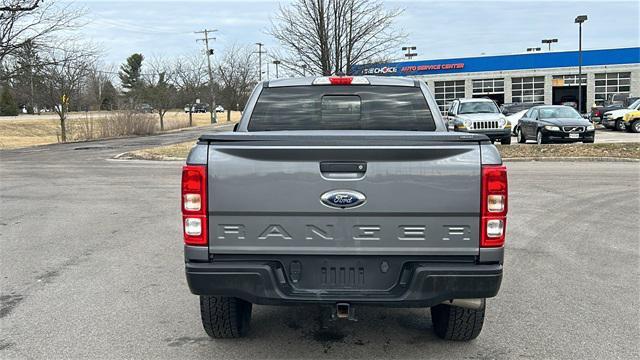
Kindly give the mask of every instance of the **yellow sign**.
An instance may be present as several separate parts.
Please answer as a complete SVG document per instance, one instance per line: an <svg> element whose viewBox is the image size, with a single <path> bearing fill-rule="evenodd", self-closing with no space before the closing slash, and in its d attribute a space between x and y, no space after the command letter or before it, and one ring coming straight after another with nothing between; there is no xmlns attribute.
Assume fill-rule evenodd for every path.
<svg viewBox="0 0 640 360"><path fill-rule="evenodd" d="M556 87L557 86L564 86L565 84L563 77L558 79L552 79L552 86Z"/></svg>

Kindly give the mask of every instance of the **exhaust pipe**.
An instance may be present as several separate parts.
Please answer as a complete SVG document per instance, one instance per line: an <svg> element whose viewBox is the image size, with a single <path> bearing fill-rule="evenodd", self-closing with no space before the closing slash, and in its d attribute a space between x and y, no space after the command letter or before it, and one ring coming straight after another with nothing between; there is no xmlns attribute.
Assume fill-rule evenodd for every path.
<svg viewBox="0 0 640 360"><path fill-rule="evenodd" d="M441 304L445 304L469 309L477 310L481 309L484 305L485 303L485 299L450 299L452 300L447 300L441 303Z"/></svg>

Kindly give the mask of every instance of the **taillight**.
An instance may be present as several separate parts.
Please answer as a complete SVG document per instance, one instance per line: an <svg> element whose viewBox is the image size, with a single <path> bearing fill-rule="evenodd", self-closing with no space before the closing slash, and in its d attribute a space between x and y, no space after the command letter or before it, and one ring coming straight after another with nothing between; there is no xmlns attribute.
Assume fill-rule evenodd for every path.
<svg viewBox="0 0 640 360"><path fill-rule="evenodd" d="M332 85L349 85L352 83L353 79L353 77L329 77L329 80Z"/></svg>
<svg viewBox="0 0 640 360"><path fill-rule="evenodd" d="M507 172L505 165L482 165L481 216L481 236L480 247L500 247L504 245L506 228L506 218L508 207L508 195Z"/></svg>
<svg viewBox="0 0 640 360"><path fill-rule="evenodd" d="M321 77L315 78L312 84L315 85L368 85L370 84L369 80L365 77L359 76L332 76L328 77Z"/></svg>
<svg viewBox="0 0 640 360"><path fill-rule="evenodd" d="M181 206L183 222L183 234L185 244L205 246L208 244L207 229L207 177L206 166L200 165L185 165L182 171L182 197Z"/></svg>

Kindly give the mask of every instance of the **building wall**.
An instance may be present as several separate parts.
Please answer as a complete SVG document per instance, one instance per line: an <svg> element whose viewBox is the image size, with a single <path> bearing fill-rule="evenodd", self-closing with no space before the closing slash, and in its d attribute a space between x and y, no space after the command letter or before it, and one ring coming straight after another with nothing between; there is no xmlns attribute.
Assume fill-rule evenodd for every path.
<svg viewBox="0 0 640 360"><path fill-rule="evenodd" d="M477 79L504 78L504 95L505 103L512 102L512 78L516 77L545 76L544 95L544 100L545 104L551 104L553 100L553 86L552 81L554 75L567 75L578 74L578 67L565 67L559 68L520 70L445 74L435 75L417 75L413 77L425 80L428 86L434 90L434 81L465 80L465 97L472 98L473 90L472 80ZM640 64L625 65L587 66L582 68L583 76L585 76L587 81L586 88L586 97L584 93L583 98L588 109L595 100L595 74L610 73L631 72L630 87L630 96L636 97L640 96Z"/></svg>

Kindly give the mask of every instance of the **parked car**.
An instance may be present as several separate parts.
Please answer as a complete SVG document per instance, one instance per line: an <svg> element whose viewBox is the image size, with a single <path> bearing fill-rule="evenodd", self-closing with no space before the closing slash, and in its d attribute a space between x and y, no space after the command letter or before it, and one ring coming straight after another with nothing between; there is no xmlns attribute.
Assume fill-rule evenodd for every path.
<svg viewBox="0 0 640 360"><path fill-rule="evenodd" d="M184 108L185 113L191 112L194 113L204 113L208 112L209 107L208 104L198 103L194 104L186 104Z"/></svg>
<svg viewBox="0 0 640 360"><path fill-rule="evenodd" d="M450 130L463 132L478 133L486 135L493 142L498 140L502 144L511 144L511 125L500 111L495 102L490 99L485 99L475 98L473 99L456 99L450 103L447 113L447 119Z"/></svg>
<svg viewBox="0 0 640 360"><path fill-rule="evenodd" d="M144 113L152 113L154 112L154 108L149 104L145 103L141 103L137 108L138 111Z"/></svg>
<svg viewBox="0 0 640 360"><path fill-rule="evenodd" d="M597 123L601 123L602 117L604 113L603 111L605 103L605 99L595 99L593 104L591 108L590 117L589 115L590 120Z"/></svg>
<svg viewBox="0 0 640 360"><path fill-rule="evenodd" d="M545 104L542 102L537 102L527 103L522 102L518 103L505 103L500 106L501 113L506 116L509 116L520 112L524 110L525 111L529 109L534 106L543 105Z"/></svg>
<svg viewBox="0 0 640 360"><path fill-rule="evenodd" d="M560 102L561 105L573 107L575 109L579 108L578 107L578 102L575 96L570 95L566 95L561 97Z"/></svg>
<svg viewBox="0 0 640 360"><path fill-rule="evenodd" d="M636 101L640 97L631 97L626 93L622 93L618 94L611 94L608 96L601 114L604 114L610 111L618 110L627 108Z"/></svg>
<svg viewBox="0 0 640 360"><path fill-rule="evenodd" d="M516 135L517 133L517 128L519 127L521 118L527 113L528 109L526 110L522 110L514 114L513 114L506 116L507 121L511 124L512 131L512 135Z"/></svg>
<svg viewBox="0 0 640 360"><path fill-rule="evenodd" d="M603 116L602 123L606 128L622 131L625 130L626 126L623 118L625 114L632 112L636 110L640 110L640 99L638 99L626 108L606 112Z"/></svg>
<svg viewBox="0 0 640 360"><path fill-rule="evenodd" d="M220 113L225 111L226 110L222 107L224 106L219 105L217 106L216 106L215 110L218 114L219 111Z"/></svg>
<svg viewBox="0 0 640 360"><path fill-rule="evenodd" d="M209 110L209 106L210 105L201 103L199 104L194 104L194 108L193 112L196 113L207 113Z"/></svg>
<svg viewBox="0 0 640 360"><path fill-rule="evenodd" d="M392 77L353 77L288 78L257 83L243 117L233 132L204 134L190 153L182 173L182 214L186 275L191 292L200 296L201 321L208 336L215 338L245 337L249 330L253 305L325 305L337 319L355 319L358 305L430 308L434 332L443 339L468 341L478 336L483 324L487 298L497 295L501 282L507 208L507 171L496 148L483 135L448 132L435 100L423 80Z"/></svg>
<svg viewBox="0 0 640 360"><path fill-rule="evenodd" d="M623 120L625 124L626 129L630 132L636 133L640 133L640 110L636 110L626 114L623 116Z"/></svg>
<svg viewBox="0 0 640 360"><path fill-rule="evenodd" d="M593 143L595 139L595 129L592 123L583 118L573 107L558 105L545 105L531 108L520 121L520 125L517 132L518 143L524 143L528 140L535 140L538 144L542 144L556 142L576 142Z"/></svg>

